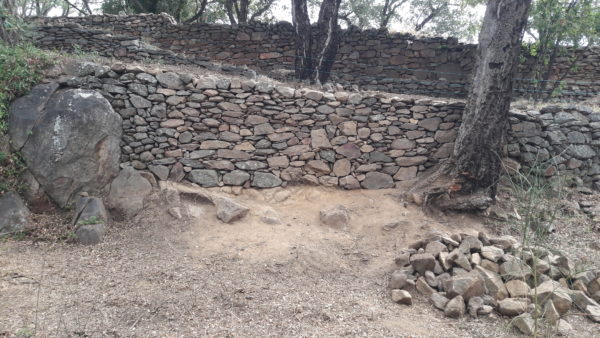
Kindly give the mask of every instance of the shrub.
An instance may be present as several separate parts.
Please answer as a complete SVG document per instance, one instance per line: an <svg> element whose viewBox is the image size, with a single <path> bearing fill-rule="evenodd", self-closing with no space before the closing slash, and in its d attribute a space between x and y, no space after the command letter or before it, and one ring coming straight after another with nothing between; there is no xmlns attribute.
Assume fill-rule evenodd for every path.
<svg viewBox="0 0 600 338"><path fill-rule="evenodd" d="M10 46L0 41L0 134L5 133L7 128L8 107L10 102L15 98L25 94L37 83L41 80L43 70L52 64L51 55L47 52L41 50L26 44L24 45Z"/></svg>

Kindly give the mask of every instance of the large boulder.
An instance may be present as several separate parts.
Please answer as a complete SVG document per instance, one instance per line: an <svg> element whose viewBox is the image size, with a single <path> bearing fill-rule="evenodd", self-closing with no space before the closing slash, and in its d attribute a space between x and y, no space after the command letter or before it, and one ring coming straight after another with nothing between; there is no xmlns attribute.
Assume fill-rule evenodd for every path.
<svg viewBox="0 0 600 338"><path fill-rule="evenodd" d="M29 219L30 213L29 211L18 194L11 192L7 192L0 196L0 235L26 230L29 225Z"/></svg>
<svg viewBox="0 0 600 338"><path fill-rule="evenodd" d="M131 218L137 215L144 207L144 199L152 192L152 186L149 181L142 176L138 171L131 167L125 167L113 181L110 186L110 190L107 201L107 205L111 213L115 220L123 220Z"/></svg>
<svg viewBox="0 0 600 338"><path fill-rule="evenodd" d="M118 173L120 152L119 144L122 132L122 119L112 108L109 102L98 91L79 89L56 90L56 84L37 86L30 94L17 100L11 105L9 120L9 132L14 149L20 150L30 171L42 188L52 200L62 207L66 206L79 191L86 191L92 193L100 192Z"/></svg>

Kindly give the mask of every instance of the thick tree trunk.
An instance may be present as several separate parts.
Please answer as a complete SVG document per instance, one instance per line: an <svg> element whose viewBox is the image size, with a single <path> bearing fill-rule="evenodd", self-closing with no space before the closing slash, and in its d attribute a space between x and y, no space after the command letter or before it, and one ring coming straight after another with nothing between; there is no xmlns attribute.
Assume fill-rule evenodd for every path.
<svg viewBox="0 0 600 338"><path fill-rule="evenodd" d="M527 20L531 0L489 0L479 38L479 43L476 56L476 71L471 85L463 118L455 144L453 158L453 176L461 178L461 193L469 193L485 191L489 193L490 197L494 197L501 170L501 158L502 148L508 124L508 114L512 91L512 79L516 71L523 33Z"/></svg>
<svg viewBox="0 0 600 338"><path fill-rule="evenodd" d="M331 74L331 70L335 60L339 43L339 37L338 14L341 0L324 0L321 4L317 26L318 32L314 51L315 71L312 76L314 82L323 83L327 81Z"/></svg>
<svg viewBox="0 0 600 338"><path fill-rule="evenodd" d="M312 72L311 37L311 28L307 5L307 0L292 0L292 16L295 35L295 62L294 69L296 78L301 80L308 79Z"/></svg>

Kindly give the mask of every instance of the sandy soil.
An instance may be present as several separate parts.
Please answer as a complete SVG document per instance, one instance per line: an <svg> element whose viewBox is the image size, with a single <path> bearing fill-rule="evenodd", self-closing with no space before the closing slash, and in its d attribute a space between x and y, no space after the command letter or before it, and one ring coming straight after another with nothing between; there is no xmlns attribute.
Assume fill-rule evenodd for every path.
<svg viewBox="0 0 600 338"><path fill-rule="evenodd" d="M0 336L162 337L224 336L231 337L295 336L452 337L497 337L518 335L506 320L493 315L487 318L454 320L446 318L417 294L411 307L393 304L386 289L388 275L394 270L393 259L397 251L431 231L476 233L485 228L479 220L463 216L439 215L434 218L424 215L419 208L399 202L396 191L345 191L313 187L290 187L263 191L247 190L233 198L251 208L251 213L243 220L233 224L223 224L216 219L214 207L187 200L193 216L186 221L176 221L166 213L160 198L154 197L147 210L129 223L112 223L104 243L90 247L60 243L13 241L0 243ZM319 209L342 204L352 211L350 226L344 230L335 230L319 224ZM571 322L576 329L574 337L588 337L595 329L584 319L574 318ZM280 224L267 224L261 220L265 214L279 215ZM400 225L390 230L383 226L397 221Z"/></svg>

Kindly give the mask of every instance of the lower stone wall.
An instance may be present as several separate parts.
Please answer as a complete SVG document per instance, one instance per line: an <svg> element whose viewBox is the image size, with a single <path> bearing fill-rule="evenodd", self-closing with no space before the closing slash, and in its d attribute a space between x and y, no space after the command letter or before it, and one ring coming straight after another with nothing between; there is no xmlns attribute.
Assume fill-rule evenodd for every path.
<svg viewBox="0 0 600 338"><path fill-rule="evenodd" d="M351 189L360 188L373 189L394 187L399 182L414 178L439 160L451 154L464 106L464 102L401 98L382 93L321 92L309 89L294 89L281 84L242 79L161 72L149 72L115 63L112 67L87 64L76 78L63 79L63 86L99 89L123 118L122 164L149 170L160 179L189 180L206 187L224 185L267 188L296 183L307 183ZM600 114L585 108L552 106L541 111L511 112L507 154L526 165L560 154L557 168L581 176L586 183L598 181L600 130Z"/></svg>

